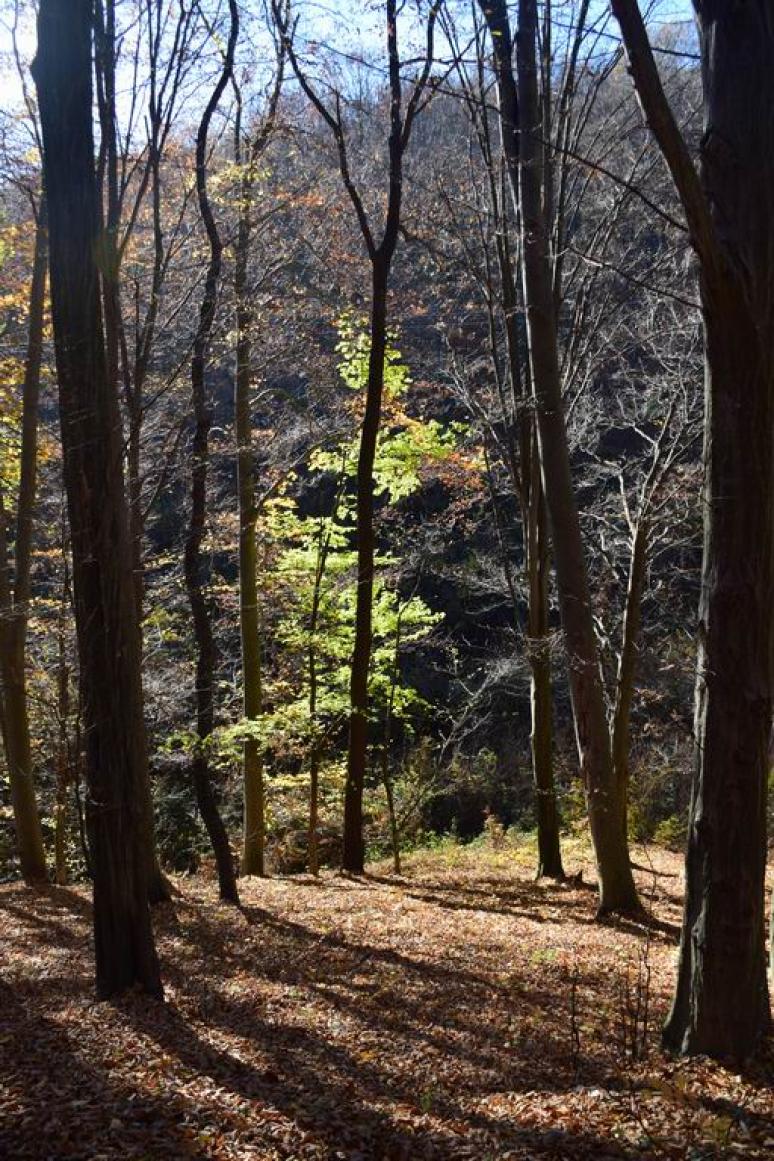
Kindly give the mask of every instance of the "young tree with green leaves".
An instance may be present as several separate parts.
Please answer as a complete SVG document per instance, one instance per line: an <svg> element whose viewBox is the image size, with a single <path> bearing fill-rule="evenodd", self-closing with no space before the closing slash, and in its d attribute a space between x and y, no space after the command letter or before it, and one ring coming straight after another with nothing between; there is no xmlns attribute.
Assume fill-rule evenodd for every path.
<svg viewBox="0 0 774 1161"><path fill-rule="evenodd" d="M434 57L434 35L439 7L437 0L428 5L425 18L426 46L417 77L413 80L405 110L400 50L398 42L398 15L401 7L396 0L385 0L384 8L389 94L389 123L386 208L381 231L376 232L365 206L371 192L360 188L353 177L341 92L334 91L332 108L326 103L312 84L294 46L289 15L273 0L275 17L286 44L289 59L302 90L335 138L342 182L353 208L371 266L371 302L369 362L357 468L357 520L358 581L356 600L356 628L351 667L349 740L345 802L343 869L358 875L364 871L363 802L368 746L368 690L373 628L372 619L375 544L374 529L374 465L381 418L388 330L388 284L399 237L403 192L403 166L415 119L426 97Z"/></svg>

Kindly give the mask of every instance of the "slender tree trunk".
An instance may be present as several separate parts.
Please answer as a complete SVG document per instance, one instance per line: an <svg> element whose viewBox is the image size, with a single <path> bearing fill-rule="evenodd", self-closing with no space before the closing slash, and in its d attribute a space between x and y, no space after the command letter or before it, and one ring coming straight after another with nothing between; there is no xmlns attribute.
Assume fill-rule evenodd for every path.
<svg viewBox="0 0 774 1161"><path fill-rule="evenodd" d="M386 346L388 262L378 255L372 262L372 296L369 365L365 413L363 421L357 471L357 584L355 636L350 685L351 710L345 798L343 854L343 868L350 873L362 874L364 868L363 801L368 745L368 684L372 639L372 613L375 541L373 524L374 508L373 471L381 414Z"/></svg>
<svg viewBox="0 0 774 1161"><path fill-rule="evenodd" d="M257 559L255 529L256 507L250 400L251 350L250 330L253 320L247 281L247 265L251 233L250 212L253 183L246 178L242 185L241 207L235 258L235 280L237 331L235 391L235 426L237 447L239 530L240 626L242 657L244 718L251 723L258 723L262 710L261 649L261 630L257 582ZM243 841L241 873L245 875L265 875L264 852L265 816L262 758L257 738L247 737L243 749Z"/></svg>
<svg viewBox="0 0 774 1161"><path fill-rule="evenodd" d="M357 476L357 522L358 564L355 635L350 685L350 725L344 810L343 869L356 874L364 870L363 801L368 742L368 683L372 638L372 611L374 548L373 510L373 468L381 415L387 318L387 284L399 234L403 188L403 158L429 81L434 55L434 30L440 6L434 3L428 10L426 22L426 46L423 64L403 113L401 67L397 29L400 6L396 0L385 0L388 71L390 93L388 152L389 157L387 203L381 242L377 244L361 194L352 178L340 94L335 93L333 113L316 92L299 63L293 47L288 10L277 0L272 1L272 10L289 60L303 91L332 132L336 144L341 178L352 204L371 264L372 279L371 340L365 414L362 427Z"/></svg>
<svg viewBox="0 0 774 1161"><path fill-rule="evenodd" d="M616 679L616 690L611 735L613 762L618 790L622 805L622 823L625 834L628 828L629 767L631 719L642 615L642 601L646 578L648 545L648 521L643 517L635 527L632 543L626 602L623 623L621 648Z"/></svg>
<svg viewBox="0 0 774 1161"><path fill-rule="evenodd" d="M564 880L553 766L553 720L551 662L548 619L549 611L548 596L549 566L547 517L536 446L534 444L531 459L532 477L527 518L527 569L529 586L528 623L529 639L528 648L531 677L531 752L536 801L538 844L537 878L546 877L559 881Z"/></svg>
<svg viewBox="0 0 774 1161"><path fill-rule="evenodd" d="M522 375L522 353L517 324L518 299L512 252L506 230L501 230L497 248L502 286L506 339L514 416L521 410L518 447L512 428L508 439L509 467L514 489L520 503L525 550L524 570L528 597L528 655L531 677L531 758L536 800L538 855L537 878L546 877L562 882L564 875L561 853L553 758L553 695L549 630L549 588L550 560L546 505L541 475L535 416L525 405L525 381L531 381L527 364ZM498 200L497 190L492 182L492 203ZM503 203L503 223L508 223Z"/></svg>
<svg viewBox="0 0 774 1161"><path fill-rule="evenodd" d="M402 611L399 610L396 623L395 649L393 655L389 695L385 719L381 769L382 781L385 791L388 809L394 870L396 874L401 874L400 835L395 806L393 786L390 771L390 749L396 690L399 676L399 662L401 642Z"/></svg>
<svg viewBox="0 0 774 1161"><path fill-rule="evenodd" d="M199 809L210 839L216 861L221 899L235 904L239 902L234 863L228 838L214 792L207 749L214 727L214 697L216 654L209 607L205 591L207 576L201 548L206 526L207 478L209 463L209 435L212 417L206 386L206 365L215 315L222 262L222 246L207 192L207 152L210 121L231 76L239 24L235 0L229 0L230 34L222 71L203 114L196 140L196 176L199 207L208 240L210 252L191 363L191 380L194 429L192 451L190 523L184 553L184 569L197 649L196 672L196 705L197 745L192 764L193 781Z"/></svg>
<svg viewBox="0 0 774 1161"><path fill-rule="evenodd" d="M14 551L15 577L12 591L8 570L8 550L2 500L0 495L0 544L2 576L0 580L0 694L3 737L7 761L21 872L26 883L45 882L47 875L42 832L34 787L26 680L26 642L30 595L32 532L36 496L38 411L48 253L45 197L38 211L28 313L28 337L23 388L21 464Z"/></svg>
<svg viewBox="0 0 774 1161"><path fill-rule="evenodd" d="M314 740L310 756L310 797L307 850L308 871L316 877L319 873L319 768L320 764L319 747Z"/></svg>
<svg viewBox="0 0 774 1161"><path fill-rule="evenodd" d="M148 906L144 835L143 792L148 778L138 642L139 636L132 585L128 517L123 475L121 425L115 385L108 374L96 257L100 250L98 193L94 167L92 104L92 5L90 0L41 0L38 19L38 51L34 66L44 143L44 174L49 210L51 291L66 485L72 541L76 621L85 725L90 843L94 875L94 916L97 992L105 998L136 984L160 998L162 989Z"/></svg>
<svg viewBox="0 0 774 1161"><path fill-rule="evenodd" d="M537 11L535 0L521 0L517 46L518 96L511 61L511 39L505 0L480 0L492 35L500 97L504 145L521 217L523 276L533 395L536 409L541 466L551 531L579 757L598 872L600 913L633 911L639 907L621 815L622 807L615 780L583 544L572 478L561 388L554 299L549 259L548 234L541 194L540 114L538 101L536 51Z"/></svg>
<svg viewBox="0 0 774 1161"><path fill-rule="evenodd" d="M55 883L60 886L67 885L68 875L66 852L68 805L68 793L70 777L70 767L68 737L68 721L70 710L69 669L67 664L65 631L66 603L63 595L59 621L58 643L57 698L58 733L56 759L56 791L54 848L55 854Z"/></svg>

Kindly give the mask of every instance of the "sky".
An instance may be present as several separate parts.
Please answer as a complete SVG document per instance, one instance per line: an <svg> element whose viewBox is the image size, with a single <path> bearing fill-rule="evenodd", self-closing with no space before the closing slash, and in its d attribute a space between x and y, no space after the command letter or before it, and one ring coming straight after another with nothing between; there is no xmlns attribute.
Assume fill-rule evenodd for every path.
<svg viewBox="0 0 774 1161"><path fill-rule="evenodd" d="M384 48L384 8L382 0L296 0L299 43L305 46L303 54L311 70L329 78L352 71L352 61L367 60L366 76L372 76L379 84L385 75ZM13 56L9 8L7 4L0 20L0 89L4 119L3 132L13 131L12 113L22 105L22 87ZM421 24L410 16L417 0L406 0L399 30L402 57L407 60L421 55L424 38ZM690 0L651 0L647 9L658 23L690 22L692 13ZM19 26L17 41L21 55L28 63L35 51L35 28L31 12L25 4L28 13ZM256 15L262 10L262 0L241 0L243 16ZM591 20L596 19L608 5L603 0L598 0L596 15L592 4ZM609 32L611 48L615 41L617 27L611 18ZM439 56L445 55L446 46L439 31L437 42ZM27 73L28 90L34 96L34 87ZM561 0L555 0L555 13L561 13Z"/></svg>

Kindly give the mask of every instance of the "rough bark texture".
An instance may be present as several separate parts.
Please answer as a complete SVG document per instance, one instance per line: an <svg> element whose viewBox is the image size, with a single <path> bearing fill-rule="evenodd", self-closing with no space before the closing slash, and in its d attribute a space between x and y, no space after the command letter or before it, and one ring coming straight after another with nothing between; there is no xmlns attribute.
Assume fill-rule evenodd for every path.
<svg viewBox="0 0 774 1161"><path fill-rule="evenodd" d="M72 539L76 625L79 652L89 792L88 819L94 880L94 915L97 992L106 998L136 984L155 996L163 995L147 900L143 837L143 791L147 778L137 618L132 581L128 517L122 466L122 437L118 403L107 366L96 257L100 250L98 193L94 167L91 54L92 6L89 0L41 0L38 22L38 52L34 66L44 143L44 173L49 209L51 291L66 488Z"/></svg>
<svg viewBox="0 0 774 1161"><path fill-rule="evenodd" d="M523 277L533 394L537 416L541 467L550 522L580 764L598 872L600 912L637 910L639 903L631 869L625 833L620 821L622 805L615 781L584 552L571 472L561 389L553 288L549 262L548 235L541 193L542 152L538 144L542 131L538 99L536 54L537 8L534 0L521 0L517 51L518 95L511 65L512 44L505 0L480 0L492 37L504 129L503 135L512 183L517 178L522 230Z"/></svg>
<svg viewBox="0 0 774 1161"><path fill-rule="evenodd" d="M767 749L771 722L771 612L774 499L772 424L774 417L774 202L774 15L768 0L731 5L714 0L694 0L701 43L704 95L704 130L701 146L701 183L664 96L639 10L633 0L612 0L621 27L638 96L678 188L700 265L706 353L705 529L695 721L696 757L686 864L686 895L677 990L664 1035L666 1045L682 1052L742 1058L753 1052L771 1026L765 962L765 893Z"/></svg>
<svg viewBox="0 0 774 1161"><path fill-rule="evenodd" d="M192 763L192 774L197 803L215 855L221 899L237 904L239 900L234 863L227 834L216 800L206 748L214 728L214 685L216 651L206 593L206 569L201 550L206 525L207 483L211 413L206 387L206 363L217 302L218 286L222 263L222 244L212 212L207 191L207 154L209 127L214 112L230 79L238 30L238 17L235 0L229 0L230 34L222 71L203 114L196 140L196 177L199 206L208 240L210 252L191 363L191 380L194 429L192 451L190 523L184 553L185 580L192 616L197 650L196 669L196 706L197 746Z"/></svg>
<svg viewBox="0 0 774 1161"><path fill-rule="evenodd" d="M21 873L27 884L45 882L47 874L42 832L34 787L26 679L26 651L33 521L36 497L38 410L48 252L45 199L38 210L28 317L28 339L24 370L21 461L14 550L14 580L11 586L4 512L0 496L0 546L2 575L0 579L0 717L9 778Z"/></svg>

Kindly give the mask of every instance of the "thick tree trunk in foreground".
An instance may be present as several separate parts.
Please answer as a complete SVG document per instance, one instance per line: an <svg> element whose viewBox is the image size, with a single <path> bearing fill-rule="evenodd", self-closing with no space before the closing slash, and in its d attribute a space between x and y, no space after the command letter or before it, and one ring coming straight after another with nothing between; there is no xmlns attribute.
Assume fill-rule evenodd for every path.
<svg viewBox="0 0 774 1161"><path fill-rule="evenodd" d="M613 0L639 99L669 167L684 208L693 245L700 263L706 350L705 527L695 724L696 758L686 865L686 895L677 990L664 1035L666 1045L680 1051L741 1059L753 1052L771 1026L765 959L765 895L767 751L771 722L774 453L774 200L774 25L769 0L731 6L712 0L694 0L701 41L704 94L704 130L701 147L701 183L665 97L639 9L633 0Z"/></svg>
<svg viewBox="0 0 774 1161"><path fill-rule="evenodd" d="M745 6L699 5L705 93L705 129L701 153L703 182L718 233L725 270L703 280L707 375L705 529L696 710L697 771L692 796L687 857L686 905L677 993L665 1033L666 1042L684 1051L745 1057L771 1027L764 945L765 921L766 801L771 704L774 483L774 297L774 22L768 0L758 0Z"/></svg>
<svg viewBox="0 0 774 1161"><path fill-rule="evenodd" d="M8 770L21 873L27 884L46 882L47 874L42 832L34 786L26 678L26 647L29 601L33 518L36 498L38 411L48 253L45 198L39 209L35 237L33 268L29 299L28 340L24 371L21 463L14 551L15 576L12 589L8 572L8 555L2 500L0 496L0 549L2 553L0 587L0 716Z"/></svg>
<svg viewBox="0 0 774 1161"><path fill-rule="evenodd" d="M196 695L197 746L193 757L192 772L197 803L215 855L221 899L235 904L239 902L234 863L226 830L218 806L213 786L207 749L214 727L214 695L216 651L206 593L206 572L201 550L206 524L207 488L211 410L206 388L206 364L215 314L222 261L222 244L212 212L207 189L207 160L209 125L231 75L239 24L235 0L229 0L230 32L222 71L203 114L196 140L196 178L199 207L208 240L210 252L191 363L191 381L194 428L192 451L190 523L184 551L184 569L197 649L195 689Z"/></svg>
<svg viewBox="0 0 774 1161"><path fill-rule="evenodd" d="M500 93L504 141L512 183L517 180L522 229L523 276L533 393L536 409L542 474L550 522L580 764L599 879L599 913L636 910L639 906L622 819L622 804L615 780L583 544L572 478L561 388L554 300L548 249L548 235L541 194L542 153L538 145L542 132L538 100L536 54L537 12L535 0L521 1L517 57L519 89L517 94L511 63L511 37L504 0L480 0L491 31Z"/></svg>
<svg viewBox="0 0 774 1161"><path fill-rule="evenodd" d="M99 252L99 207L94 165L91 62L92 6L89 0L41 0L38 21L38 52L34 66L44 143L44 173L49 212L51 290L65 474L72 542L76 623L80 662L89 792L88 819L94 878L94 924L98 995L106 998L136 984L160 998L162 989L147 900L143 834L143 793L147 777L137 620L132 579L128 516L122 467L122 436L118 402L108 374L95 254Z"/></svg>
<svg viewBox="0 0 774 1161"><path fill-rule="evenodd" d="M761 352L762 336L756 333L743 295L731 293L716 317L716 305L705 312L708 365L705 510L710 514L705 533L696 714L697 763L692 793L686 868L686 900L677 991L665 1033L666 1044L684 1052L743 1058L753 1050L770 1025L765 952L765 901L767 753L771 719L770 664L772 582L772 432L774 392L771 351ZM774 101L774 86L769 86L768 99Z"/></svg>

